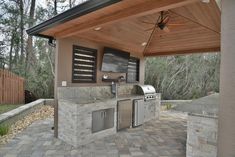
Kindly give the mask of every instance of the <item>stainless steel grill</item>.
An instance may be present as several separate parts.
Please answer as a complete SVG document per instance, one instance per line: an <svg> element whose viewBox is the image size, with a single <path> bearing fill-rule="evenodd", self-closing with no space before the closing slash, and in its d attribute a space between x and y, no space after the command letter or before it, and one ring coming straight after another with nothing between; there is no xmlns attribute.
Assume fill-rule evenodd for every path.
<svg viewBox="0 0 235 157"><path fill-rule="evenodd" d="M156 98L156 91L154 87L150 85L137 85L137 94L143 94L144 96L144 100L146 101L151 100L155 100Z"/></svg>

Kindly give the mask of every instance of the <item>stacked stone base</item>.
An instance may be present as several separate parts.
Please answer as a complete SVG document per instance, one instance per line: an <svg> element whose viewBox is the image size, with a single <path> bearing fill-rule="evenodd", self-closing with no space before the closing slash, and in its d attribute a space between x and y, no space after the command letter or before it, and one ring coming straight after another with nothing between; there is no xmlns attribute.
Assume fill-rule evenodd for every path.
<svg viewBox="0 0 235 157"><path fill-rule="evenodd" d="M217 155L217 139L218 125L218 121L217 117L213 116L202 115L194 114L189 114L188 118L187 131L187 157L216 157Z"/></svg>

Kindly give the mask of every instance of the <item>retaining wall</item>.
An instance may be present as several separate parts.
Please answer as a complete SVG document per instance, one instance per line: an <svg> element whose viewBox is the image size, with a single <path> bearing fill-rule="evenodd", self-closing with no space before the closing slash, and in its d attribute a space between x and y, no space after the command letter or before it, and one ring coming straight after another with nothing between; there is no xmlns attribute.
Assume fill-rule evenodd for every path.
<svg viewBox="0 0 235 157"><path fill-rule="evenodd" d="M34 111L38 108L42 106L43 105L53 105L54 101L54 99L40 99L35 101L21 106L17 108L2 114L0 114L0 124L5 124L10 125L14 123L18 120L21 119Z"/></svg>

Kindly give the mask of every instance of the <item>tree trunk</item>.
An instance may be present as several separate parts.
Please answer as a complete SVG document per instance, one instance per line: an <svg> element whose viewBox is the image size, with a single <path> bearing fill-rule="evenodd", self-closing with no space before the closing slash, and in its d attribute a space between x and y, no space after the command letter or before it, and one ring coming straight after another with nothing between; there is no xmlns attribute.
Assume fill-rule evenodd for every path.
<svg viewBox="0 0 235 157"><path fill-rule="evenodd" d="M55 15L59 14L57 12L57 0L54 0L54 15Z"/></svg>
<svg viewBox="0 0 235 157"><path fill-rule="evenodd" d="M24 33L24 20L23 22L24 18L24 11L23 0L19 0L20 14L20 62L23 63L24 55L24 35L23 37Z"/></svg>
<svg viewBox="0 0 235 157"><path fill-rule="evenodd" d="M26 52L25 67L25 75L26 77L26 72L31 70L29 69L31 68L29 68L31 64L29 63L32 59L34 54L33 53L32 37L33 36L28 36L27 45ZM30 9L29 22L28 24L29 28L33 26L34 22L35 5L35 1L37 0L32 0L31 3Z"/></svg>
<svg viewBox="0 0 235 157"><path fill-rule="evenodd" d="M69 0L69 7L72 8L72 0Z"/></svg>
<svg viewBox="0 0 235 157"><path fill-rule="evenodd" d="M11 42L10 46L9 59L9 69L11 72L12 68L12 54L14 43L14 36L15 38L14 33L15 35L14 31L12 31Z"/></svg>

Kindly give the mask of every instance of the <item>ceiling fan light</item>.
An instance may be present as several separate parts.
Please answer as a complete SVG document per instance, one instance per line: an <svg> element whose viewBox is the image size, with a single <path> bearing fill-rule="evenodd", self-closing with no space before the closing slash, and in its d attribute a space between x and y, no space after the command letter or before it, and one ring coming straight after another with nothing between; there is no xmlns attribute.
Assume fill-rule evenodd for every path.
<svg viewBox="0 0 235 157"><path fill-rule="evenodd" d="M204 3L210 3L210 0L200 0Z"/></svg>
<svg viewBox="0 0 235 157"><path fill-rule="evenodd" d="M146 46L147 44L147 42L144 42L140 45L142 46Z"/></svg>
<svg viewBox="0 0 235 157"><path fill-rule="evenodd" d="M97 27L93 29L96 31L98 31L102 29L102 27Z"/></svg>

